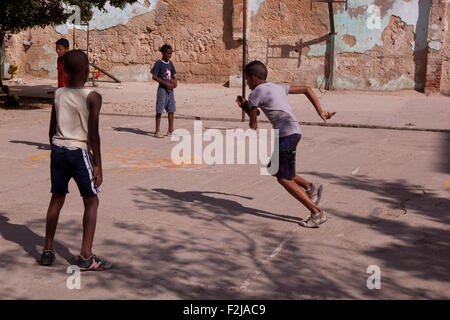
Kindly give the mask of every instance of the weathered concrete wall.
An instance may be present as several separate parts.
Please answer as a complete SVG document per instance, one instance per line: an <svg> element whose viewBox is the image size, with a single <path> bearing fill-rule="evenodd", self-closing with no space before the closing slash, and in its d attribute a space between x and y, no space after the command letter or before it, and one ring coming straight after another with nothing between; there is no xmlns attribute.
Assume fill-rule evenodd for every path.
<svg viewBox="0 0 450 320"><path fill-rule="evenodd" d="M447 17L447 0L431 0L431 8L429 21L428 40L427 70L426 75L426 83L425 88L426 92L436 92L440 91L441 84L442 62L443 62L445 37L446 35L446 30L448 27L446 19Z"/></svg>
<svg viewBox="0 0 450 320"><path fill-rule="evenodd" d="M450 29L448 23L450 20L450 8L447 8L447 23L445 24L446 30L446 34L443 52L442 62L441 81L441 93L445 95L449 95L450 97Z"/></svg>
<svg viewBox="0 0 450 320"><path fill-rule="evenodd" d="M165 43L171 44L175 50L173 58L179 77L186 81L199 82L212 81L216 82L223 81L231 74L239 73L240 43L232 39L232 0L209 0L207 6L196 0L185 0L181 3L176 0L162 1L142 1L134 6L127 6L123 16L116 11L105 14L98 12L91 23L90 40L90 58L101 67L124 81L146 81L151 78L150 71L152 65L161 55L158 49ZM19 64L21 73L30 73L37 76L56 78L55 40L65 37L73 44L73 28L65 26L32 29L33 44L24 57L17 53L23 51L22 41L26 32L13 36L14 41L8 41L7 58L9 63ZM76 29L77 48L86 49L86 31Z"/></svg>
<svg viewBox="0 0 450 320"><path fill-rule="evenodd" d="M423 89L425 83L428 19L430 8L430 1L414 0L402 0L378 1L354 0L349 2L348 11L344 11L342 6L335 6L336 43L335 87L343 89L358 89L391 90L406 88ZM329 32L327 8L327 4L314 4L313 11L309 13L309 1L288 1L264 1L252 26L253 30L250 34L253 40L250 46L252 56L266 61L277 79L286 79L293 81L321 84L327 67L327 37L321 38ZM266 20L272 20L271 24L265 24Z"/></svg>
<svg viewBox="0 0 450 320"><path fill-rule="evenodd" d="M240 73L242 48L239 38L239 22L242 15L242 0L210 0L206 1L190 0L156 0L146 1L142 0L137 5L127 7L124 11L112 10L107 14L97 12L91 22L91 57L101 66L123 80L146 81L151 78L149 72L151 66L160 56L158 49L165 41L175 48L173 59L181 80L195 82L225 82L229 76ZM347 89L393 90L407 88L424 89L427 71L429 32L430 0L350 0L347 12L342 5L335 5L336 42L335 47L335 89ZM258 59L268 63L271 80L300 83L319 87L328 71L328 6L317 2L310 11L309 0L249 0L249 34L249 60ZM8 46L8 59L20 63L21 71L52 78L56 76L56 54L54 50L54 41L63 36L72 41L72 30L61 26L56 28L36 29L32 30L34 44L25 54L20 42L28 36L26 32L14 36ZM82 48L87 33L77 29L76 41ZM444 44L440 47L430 44L439 56L446 50ZM445 31L434 40L444 42ZM447 17L442 17L442 26L447 26ZM443 6L448 4L448 0L432 0L441 2Z"/></svg>

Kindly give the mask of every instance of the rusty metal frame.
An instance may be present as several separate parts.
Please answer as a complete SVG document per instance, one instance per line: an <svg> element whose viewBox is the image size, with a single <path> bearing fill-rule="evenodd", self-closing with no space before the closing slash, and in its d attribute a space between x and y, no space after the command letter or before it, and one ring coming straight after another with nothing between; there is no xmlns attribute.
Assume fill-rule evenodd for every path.
<svg viewBox="0 0 450 320"><path fill-rule="evenodd" d="M310 10L312 10L312 8L313 2L317 2L330 3L345 3L345 10L349 9L348 8L348 0L310 0Z"/></svg>
<svg viewBox="0 0 450 320"><path fill-rule="evenodd" d="M330 26L328 58L329 73L327 81L325 87L326 90L334 90L334 71L335 49L335 37L336 33L335 29L334 16L333 3L345 3L345 10L349 9L348 8L348 0L310 0L310 8L312 11L313 2L317 2L328 3L329 18Z"/></svg>

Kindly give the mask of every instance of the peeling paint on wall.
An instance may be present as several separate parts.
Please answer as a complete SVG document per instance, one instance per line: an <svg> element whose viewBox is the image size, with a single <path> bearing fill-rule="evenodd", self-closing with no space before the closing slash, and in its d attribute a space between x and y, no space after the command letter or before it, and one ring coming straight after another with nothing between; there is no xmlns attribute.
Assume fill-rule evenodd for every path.
<svg viewBox="0 0 450 320"><path fill-rule="evenodd" d="M261 5L265 0L250 0L249 3L249 12L250 12L249 16L250 18L256 15Z"/></svg>
<svg viewBox="0 0 450 320"><path fill-rule="evenodd" d="M380 84L377 80L372 78L368 80L369 86L366 85L366 81L357 77L349 75L339 77L335 78L334 83L334 88L340 90L364 90L368 89L378 91L392 91L399 90L407 88L414 88L415 82L411 79L408 78L403 75L396 79L390 81L384 84ZM317 77L316 83L318 87L322 85L324 80L323 76Z"/></svg>
<svg viewBox="0 0 450 320"><path fill-rule="evenodd" d="M46 45L44 45L43 48L47 54L53 55L55 58L56 60L57 54L54 48L51 48Z"/></svg>
<svg viewBox="0 0 450 320"><path fill-rule="evenodd" d="M370 89L374 90L387 91L393 91L402 89L407 88L413 88L415 84L413 80L408 78L403 75L397 79L392 80L382 85L381 85L374 79L370 79L369 81L370 85Z"/></svg>
<svg viewBox="0 0 450 320"><path fill-rule="evenodd" d="M143 66L135 65L133 66L119 66L115 67L111 70L114 75L119 79L122 81L130 81L145 82L149 81L149 74L150 70L149 70L148 66Z"/></svg>
<svg viewBox="0 0 450 320"><path fill-rule="evenodd" d="M33 69L37 71L42 70L40 69L48 71L48 77L53 78L57 77L57 66L55 62L58 56L55 50L46 45L42 46L46 53L45 58L47 59L43 60L39 60L38 66L34 68Z"/></svg>
<svg viewBox="0 0 450 320"><path fill-rule="evenodd" d="M429 43L429 47L435 50L439 50L437 51L441 50L442 46L441 42L437 41L432 41Z"/></svg>
<svg viewBox="0 0 450 320"><path fill-rule="evenodd" d="M44 70L48 71L48 76L51 78L56 78L57 76L57 67L55 63L53 62L48 62L40 60L37 66L36 65L33 69L37 71Z"/></svg>
<svg viewBox="0 0 450 320"><path fill-rule="evenodd" d="M348 11L341 10L335 13L335 23L337 35L336 37L335 52L337 54L346 52L353 53L363 53L374 48L377 45L382 47L382 34L385 28L389 25L390 17L394 15L400 17L406 24L414 26L414 31L419 41L428 30L418 30L417 26L428 25L423 23L418 23L419 19L425 19L420 14L421 10L425 11L429 10L430 5L429 1L409 0L411 1L396 1L392 3L392 8L386 10L384 14L380 17L380 24L381 28L368 28L367 23L373 13L368 12L369 5L375 4L375 0L355 0L348 3ZM308 56L324 56L326 45L320 45L312 45ZM343 40L346 35L356 37L356 45L350 46ZM414 45L414 50L420 50L426 47L418 47ZM356 12L355 16L351 15Z"/></svg>
<svg viewBox="0 0 450 320"><path fill-rule="evenodd" d="M90 34L90 56L104 69L124 81L149 81L151 64L161 57L158 49L165 41L173 45L176 51L174 58L181 81L219 82L228 79L230 74L238 74L241 64L242 44L234 38L234 16L238 12L231 7L243 0L207 0L208 6L197 0L169 1L141 0L133 6L129 5L123 10L108 7L107 14L96 10L90 28L95 30ZM423 89L427 70L436 65L439 58L429 60L430 53L436 56L448 54L448 46L442 36L442 28L448 28L447 17L444 22L430 14L430 0L350 0L348 12L340 5L335 6L336 38L335 89L374 90ZM275 81L289 81L311 86L323 84L324 75L328 74L326 51L326 34L328 30L328 18L327 5L316 5L313 11L309 11L309 0L247 0L249 4L249 59L256 59L266 62ZM16 36L11 56L28 67L22 69L34 75L56 78L56 57L54 41L62 36L52 27L48 27L43 32L39 29L33 30L34 46L24 53L22 42L29 36L24 32ZM86 36L83 31L76 34L77 43L85 44ZM56 30L72 33L68 26L59 26ZM236 21L242 29L242 15Z"/></svg>
<svg viewBox="0 0 450 320"><path fill-rule="evenodd" d="M114 7L107 3L105 6L105 12L101 11L97 8L93 8L93 19L89 22L90 26L90 29L102 30L119 25L126 25L129 21L132 18L155 10L157 4L160 0L150 0L150 6L146 5L147 0L139 0L132 5L128 4L122 9ZM73 24L68 23L56 27L56 31L61 34L67 34L69 28L73 28ZM84 30L86 31L86 27L76 26L77 29Z"/></svg>

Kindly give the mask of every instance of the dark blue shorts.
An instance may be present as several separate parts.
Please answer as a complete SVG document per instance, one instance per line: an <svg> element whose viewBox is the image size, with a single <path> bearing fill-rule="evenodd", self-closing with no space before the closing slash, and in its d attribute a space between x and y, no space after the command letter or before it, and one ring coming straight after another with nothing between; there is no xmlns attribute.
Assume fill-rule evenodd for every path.
<svg viewBox="0 0 450 320"><path fill-rule="evenodd" d="M63 147L52 145L51 152L51 194L64 195L69 193L68 186L70 179L73 178L77 184L81 195L84 198L98 194L101 191L94 186L94 181L91 181L93 174L93 157L91 153L83 149L70 150Z"/></svg>
<svg viewBox="0 0 450 320"><path fill-rule="evenodd" d="M296 176L296 149L299 142L301 138L301 134L293 134L285 137L279 138L279 169L276 175L277 178L281 178L291 180Z"/></svg>
<svg viewBox="0 0 450 320"><path fill-rule="evenodd" d="M172 90L167 90L166 88L160 87L159 87L157 91L156 112L162 114L165 110L168 112L173 113L171 112L176 112L176 107L174 95L174 91Z"/></svg>

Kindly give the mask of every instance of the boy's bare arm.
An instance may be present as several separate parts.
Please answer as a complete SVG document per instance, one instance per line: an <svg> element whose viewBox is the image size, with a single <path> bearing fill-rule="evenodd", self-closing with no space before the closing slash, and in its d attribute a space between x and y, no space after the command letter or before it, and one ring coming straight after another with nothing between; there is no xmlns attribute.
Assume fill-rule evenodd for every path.
<svg viewBox="0 0 450 320"><path fill-rule="evenodd" d="M257 128L257 124L258 108L256 107L251 107L250 110L249 114L250 120L249 125L251 129L256 130Z"/></svg>
<svg viewBox="0 0 450 320"><path fill-rule="evenodd" d="M155 74L153 74L152 79L165 86L169 89L173 89L174 87L174 85L161 79Z"/></svg>
<svg viewBox="0 0 450 320"><path fill-rule="evenodd" d="M173 75L173 87L174 89L177 88L177 77L176 79L175 75Z"/></svg>
<svg viewBox="0 0 450 320"><path fill-rule="evenodd" d="M321 106L317 97L311 87L303 86L291 86L289 92L289 94L305 94L309 100L310 100L319 116L323 119L325 123L327 119L331 119L331 117L335 115L336 112L329 112L322 110Z"/></svg>
<svg viewBox="0 0 450 320"><path fill-rule="evenodd" d="M56 133L56 128L57 124L56 113L54 104L53 103L52 107L50 123L49 128L49 142L51 146L53 137Z"/></svg>
<svg viewBox="0 0 450 320"><path fill-rule="evenodd" d="M92 181L95 181L95 187L98 188L102 183L103 178L102 173L102 166L100 146L99 123L99 119L100 111L102 103L102 96L96 92L92 92L88 97L88 101L90 113L89 112L88 131L88 138L91 146L94 159L94 171Z"/></svg>

